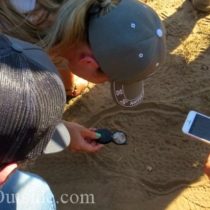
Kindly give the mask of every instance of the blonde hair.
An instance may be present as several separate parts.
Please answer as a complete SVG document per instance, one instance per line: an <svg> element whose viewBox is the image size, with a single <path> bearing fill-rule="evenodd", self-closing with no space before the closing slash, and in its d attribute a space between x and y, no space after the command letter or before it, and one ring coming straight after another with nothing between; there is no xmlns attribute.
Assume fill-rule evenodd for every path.
<svg viewBox="0 0 210 210"><path fill-rule="evenodd" d="M45 28L40 28L39 25L33 23L30 18L34 16L36 11L25 14L18 13L8 0L3 0L0 4L0 31L11 36L33 43L37 44L49 51L53 48L57 51L61 52L80 43L88 42L87 33L88 16L92 7L96 7L99 15L103 15L109 12L120 0L37 0L38 9L40 8L45 9L48 15L45 17L44 21L47 21L49 15L57 13L52 24Z"/></svg>
<svg viewBox="0 0 210 210"><path fill-rule="evenodd" d="M87 32L88 22L88 17L90 13L91 8L96 7L99 15L103 15L110 11L120 0L70 0L66 1L60 9L58 14L54 25L52 26L51 31L48 35L45 40L45 45L48 49L53 48L60 52L64 50L68 49L81 43L88 42Z"/></svg>
<svg viewBox="0 0 210 210"><path fill-rule="evenodd" d="M45 10L46 12L46 16L43 21L46 21L49 15L49 14L56 13L64 0L57 1L55 0L37 0L37 6L35 10L31 12L24 14L17 12L15 8L13 6L8 0L3 0L0 4L0 30L1 32L20 39L33 43L37 43L49 32L45 29L40 27L32 22L30 18L31 17L35 16L35 12L40 8Z"/></svg>

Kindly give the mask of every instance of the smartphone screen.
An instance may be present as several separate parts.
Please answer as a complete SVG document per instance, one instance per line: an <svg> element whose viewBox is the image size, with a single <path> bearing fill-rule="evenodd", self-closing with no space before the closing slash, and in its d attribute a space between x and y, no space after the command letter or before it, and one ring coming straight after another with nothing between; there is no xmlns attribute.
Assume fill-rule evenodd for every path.
<svg viewBox="0 0 210 210"><path fill-rule="evenodd" d="M196 115L194 119L193 123L189 131L190 134L194 135L199 137L210 141L210 119L207 118L201 115L197 114Z"/></svg>

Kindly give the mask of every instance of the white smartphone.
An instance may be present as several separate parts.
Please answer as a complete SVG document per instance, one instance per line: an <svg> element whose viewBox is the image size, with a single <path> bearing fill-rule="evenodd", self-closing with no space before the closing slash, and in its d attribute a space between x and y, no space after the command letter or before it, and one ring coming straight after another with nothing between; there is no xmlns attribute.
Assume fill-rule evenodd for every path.
<svg viewBox="0 0 210 210"><path fill-rule="evenodd" d="M202 141L210 144L210 117L203 114L199 113L195 111L190 111L187 116L182 128L183 133L184 133L192 137Z"/></svg>

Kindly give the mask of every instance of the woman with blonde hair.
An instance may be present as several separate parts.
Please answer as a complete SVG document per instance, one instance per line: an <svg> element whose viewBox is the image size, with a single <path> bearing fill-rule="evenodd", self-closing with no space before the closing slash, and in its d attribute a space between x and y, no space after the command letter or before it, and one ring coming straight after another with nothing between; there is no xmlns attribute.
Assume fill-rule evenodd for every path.
<svg viewBox="0 0 210 210"><path fill-rule="evenodd" d="M66 57L66 47L73 52L73 47L79 43L86 42L87 31L86 30L86 19L88 11L93 5L98 5L102 13L106 13L118 4L120 0L68 0L28 0L27 3L23 0L10 0L8 1L2 1L1 5L0 16L2 21L1 28L3 32L26 41L38 44L46 47L45 38L47 38L47 47L55 62L58 66L60 70L62 69L68 68L66 71L60 71L65 85L69 95L77 95L76 92L77 87L72 84L67 84L72 82L72 76L69 69L67 58L64 62L62 58ZM70 67L71 72L89 81L96 83L101 83L108 79L100 72L95 72L94 79L93 79L88 75L84 75L80 72L75 71L74 67Z"/></svg>
<svg viewBox="0 0 210 210"><path fill-rule="evenodd" d="M72 51L75 50L71 47L75 45L78 40L87 42L84 39L87 35L85 19L89 8L94 4L98 4L103 12L107 12L111 8L118 4L121 0L52 0L10 0L6 1L1 1L0 10L0 20L1 18L0 28L3 32L20 39L41 45L47 48L55 63L60 71L66 90L67 96L73 97L81 93L88 85L86 81L74 76L72 73L76 74L89 81L96 83L100 83L107 79L103 78L99 79L101 75L96 74L94 79L89 79L89 76L81 74L81 72L77 72L71 64L69 67L69 62L64 52L66 47ZM209 0L198 0L194 1L192 0L192 3L197 10L208 11L209 5ZM78 79L81 84L77 83ZM47 38L47 43L45 42Z"/></svg>
<svg viewBox="0 0 210 210"><path fill-rule="evenodd" d="M27 7L20 7L20 1L23 6L25 1L21 0L11 0L1 5L0 20L3 15L2 28L3 32L25 40L29 40L24 34L31 35L30 41L38 44L45 48L49 53L56 60L61 57L68 61L68 65L72 72L78 76L94 83L102 83L106 81L111 81L111 91L114 100L120 107L127 108L132 108L137 106L142 102L144 94L144 85L143 81L157 70L164 61L165 53L165 31L160 19L154 10L147 5L137 0L64 0L59 2L54 0L42 1L37 0L37 4L33 4ZM68 124L67 127L70 130L72 139L71 144L73 149L79 151L97 151L101 149L96 140L90 141L90 135L85 128L78 125ZM14 12L23 22L11 19ZM44 14L37 18L36 9ZM45 27L49 24L51 27ZM17 30L21 27L21 31ZM41 21L42 17L45 20ZM34 0L30 1L34 3ZM17 35L15 31L18 31Z"/></svg>

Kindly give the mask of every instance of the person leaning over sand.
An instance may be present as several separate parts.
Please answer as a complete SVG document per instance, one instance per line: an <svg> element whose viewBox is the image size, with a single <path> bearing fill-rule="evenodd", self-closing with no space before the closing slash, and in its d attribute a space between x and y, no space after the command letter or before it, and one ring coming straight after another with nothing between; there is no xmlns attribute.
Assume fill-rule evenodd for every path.
<svg viewBox="0 0 210 210"><path fill-rule="evenodd" d="M65 1L59 11L53 27L43 41L54 55L58 54L69 61L69 65L73 72L83 78L95 83L101 83L107 81L111 81L111 91L115 102L123 108L132 108L137 106L142 102L143 96L143 80L155 72L164 61L165 53L165 32L161 20L153 9L137 0L124 0L120 1L102 0L72 0L70 1ZM97 137L95 133L85 128L71 123L66 124L72 138L70 147L74 150L94 152L100 150L101 146L97 144L93 137ZM86 139L93 139L91 142Z"/></svg>
<svg viewBox="0 0 210 210"><path fill-rule="evenodd" d="M2 34L0 34L0 119L0 210L14 210L18 209L25 210L52 210L56 209L54 197L47 183L38 175L21 170L21 166L38 157L43 153L50 153L59 151L62 149L54 143L61 141L55 133L63 130L62 123L62 115L65 102L65 90L62 82L55 67L45 52L39 47ZM67 147L70 140L68 133L64 135Z"/></svg>
<svg viewBox="0 0 210 210"><path fill-rule="evenodd" d="M83 22L88 9L93 4L97 4L105 11L107 10L119 1L114 0L113 3L108 0L103 1L89 0L69 1L41 0L43 1L35 0L28 0L27 3L23 0L10 0L8 1L3 1L1 5L0 4L1 9L0 13L4 22L2 25L2 30L6 33L17 37L21 39L35 43L48 34L56 33L53 38L50 48L55 46L54 41L58 41L58 36L60 36L61 30L65 30L62 27L66 28L66 30L62 35L65 39L68 35L71 40L72 33L77 33L77 25L81 26L86 24ZM107 79L107 78L98 73L92 81L98 83L100 83ZM72 76L66 71L62 71L62 74L64 74L64 81L70 81L68 78ZM58 12L57 25L53 27L49 33L48 27L55 21ZM67 26L71 22L74 26L65 27L63 22L68 23ZM78 33L84 33L79 35L79 37L84 36L85 31L78 31ZM83 77L88 80L90 77L79 74ZM66 83L67 89L72 89L71 85L68 86L67 82ZM78 73L75 69L72 69L73 72L78 75ZM60 52L57 51L56 54L60 57ZM74 14L76 10L77 14L75 16ZM61 4L64 7L60 8ZM5 19L5 14L8 16ZM59 8L61 9L57 12ZM62 25L60 28L59 25Z"/></svg>
<svg viewBox="0 0 210 210"><path fill-rule="evenodd" d="M52 26L56 18L59 9L64 3L65 5L66 0L10 0L8 1L2 1L0 7L1 8L0 12L1 20L2 20L1 27L4 32L11 35L30 42L35 43L39 42L43 38L48 34L48 30L50 26ZM88 82L74 75L77 74L73 68L71 72L68 61L58 54L58 52L56 56L51 53L51 55L58 68L60 72L66 89L67 99L78 95L84 91L88 86ZM210 0L191 0L192 3L195 9L204 12L210 12ZM100 1L104 5L109 1ZM101 81L97 79L96 83L100 83ZM74 6L70 9L74 10ZM75 74L71 74L73 70Z"/></svg>

